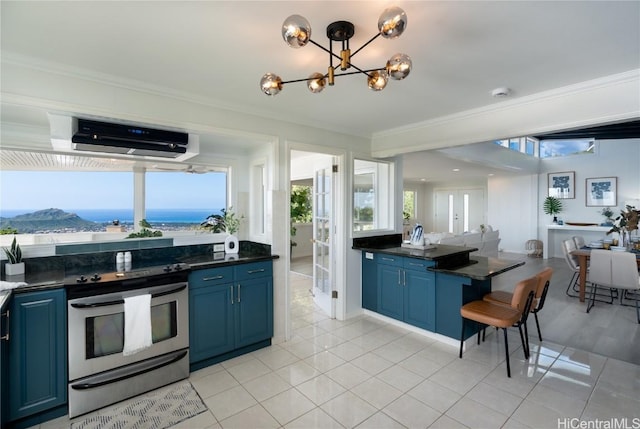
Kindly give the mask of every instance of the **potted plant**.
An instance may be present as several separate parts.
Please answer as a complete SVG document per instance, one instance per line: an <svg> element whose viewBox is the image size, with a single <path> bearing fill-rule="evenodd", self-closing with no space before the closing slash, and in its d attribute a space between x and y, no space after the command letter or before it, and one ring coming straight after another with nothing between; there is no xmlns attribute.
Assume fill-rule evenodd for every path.
<svg viewBox="0 0 640 429"><path fill-rule="evenodd" d="M233 211L232 206L227 209L221 209L221 214L213 214L207 217L204 222L200 223L202 228L209 230L213 233L220 233L225 232L229 234L225 239L225 253L238 253L239 247L238 238L234 235L239 229L241 221L244 219L244 216L237 217Z"/></svg>
<svg viewBox="0 0 640 429"><path fill-rule="evenodd" d="M606 207L602 209L600 213L605 217L606 221L601 224L601 226L613 226L614 219L613 218L614 213L611 207Z"/></svg>
<svg viewBox="0 0 640 429"><path fill-rule="evenodd" d="M17 275L25 273L25 266L23 261L22 263L22 252L20 246L17 242L15 235L11 245L9 248L3 248L8 261L5 265L5 271L6 275Z"/></svg>
<svg viewBox="0 0 640 429"><path fill-rule="evenodd" d="M552 196L548 196L543 203L543 207L544 213L549 215L553 215L553 224L557 224L558 220L556 215L562 211L562 202L557 198Z"/></svg>

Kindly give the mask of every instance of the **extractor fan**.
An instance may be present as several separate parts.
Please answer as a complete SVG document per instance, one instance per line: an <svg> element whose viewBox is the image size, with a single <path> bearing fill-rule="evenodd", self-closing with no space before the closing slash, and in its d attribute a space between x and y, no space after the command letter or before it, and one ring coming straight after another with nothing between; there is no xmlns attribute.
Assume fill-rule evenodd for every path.
<svg viewBox="0 0 640 429"><path fill-rule="evenodd" d="M191 164L185 167L180 166L179 168L167 167L168 166L153 165L152 168L153 170L162 171L178 172L182 172L190 174L203 174L211 172L216 171L215 169L204 166L200 166Z"/></svg>

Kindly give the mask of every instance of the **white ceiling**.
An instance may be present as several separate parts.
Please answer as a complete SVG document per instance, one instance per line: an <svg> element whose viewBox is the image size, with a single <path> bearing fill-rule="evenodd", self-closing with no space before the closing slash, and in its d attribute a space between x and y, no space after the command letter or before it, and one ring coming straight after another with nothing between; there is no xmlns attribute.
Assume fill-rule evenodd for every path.
<svg viewBox="0 0 640 429"><path fill-rule="evenodd" d="M383 1L51 1L1 1L1 59L19 58L68 70L81 71L189 97L232 109L367 137L375 133L499 102L490 93L496 87L509 87L512 99L639 68L640 64L640 1L401 1L394 3ZM366 69L383 66L389 57L399 51L410 55L414 66L407 80L390 82L384 91L375 93L367 89L364 75L337 77L335 86L326 88L321 94L309 94L304 83L287 84L279 95L267 98L257 85L264 72L275 72L285 80L303 78L316 71L326 72L328 55L311 44L298 50L287 47L280 34L281 23L291 14L303 14L311 23L313 40L326 47L325 27L333 21L346 20L354 22L356 33L351 42L352 52L376 33L377 19L384 8L396 4L408 14L408 26L402 37L392 40L378 38L353 58L354 65ZM30 112L28 108L2 105L2 121L48 126L42 112ZM408 177L419 178L428 159L437 160L429 169L453 167L441 158L411 155L405 165L418 164L418 171L407 171ZM230 136L203 136L216 141ZM487 168L476 173L487 176Z"/></svg>

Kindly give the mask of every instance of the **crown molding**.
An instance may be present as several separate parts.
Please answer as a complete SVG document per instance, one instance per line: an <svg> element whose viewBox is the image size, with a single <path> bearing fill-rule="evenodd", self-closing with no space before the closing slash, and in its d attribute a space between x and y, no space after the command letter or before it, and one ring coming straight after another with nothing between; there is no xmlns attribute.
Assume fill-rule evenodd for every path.
<svg viewBox="0 0 640 429"><path fill-rule="evenodd" d="M561 87L526 96L456 113L449 115L378 132L373 134L372 140L391 136L428 127L445 125L471 119L477 117L509 110L514 108L556 99L594 90L636 81L640 81L640 68L629 71ZM577 124L577 126L594 125L591 121ZM618 117L612 120L630 119Z"/></svg>

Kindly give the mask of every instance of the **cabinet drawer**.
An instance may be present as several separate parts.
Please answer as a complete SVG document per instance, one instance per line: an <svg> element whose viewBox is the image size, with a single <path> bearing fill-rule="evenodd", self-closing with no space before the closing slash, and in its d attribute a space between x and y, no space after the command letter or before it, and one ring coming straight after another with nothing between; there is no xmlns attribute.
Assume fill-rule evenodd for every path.
<svg viewBox="0 0 640 429"><path fill-rule="evenodd" d="M427 267L430 267L434 265L433 261L426 260L413 258L404 258L404 267L405 269L425 271Z"/></svg>
<svg viewBox="0 0 640 429"><path fill-rule="evenodd" d="M213 268L193 271L189 276L189 286L191 289L213 285L233 282L233 267L222 267L220 268Z"/></svg>
<svg viewBox="0 0 640 429"><path fill-rule="evenodd" d="M395 256L386 254L376 253L376 262L379 264L391 265L401 267L403 266L403 258L399 256Z"/></svg>
<svg viewBox="0 0 640 429"><path fill-rule="evenodd" d="M265 261L259 262L238 265L234 267L234 277L236 281L241 281L261 277L272 276L272 261Z"/></svg>

